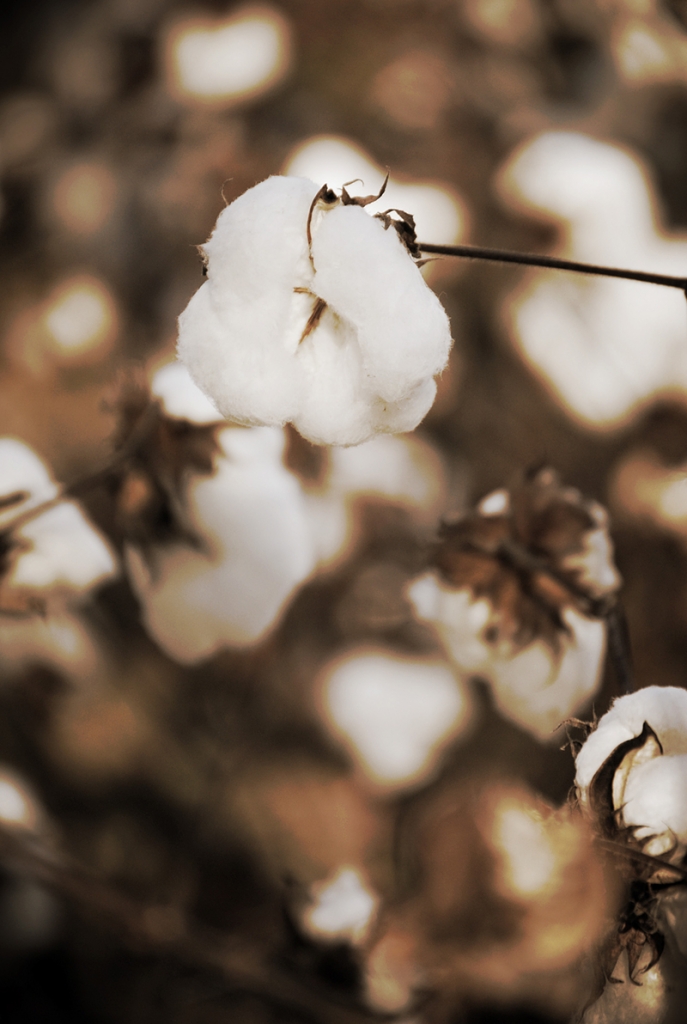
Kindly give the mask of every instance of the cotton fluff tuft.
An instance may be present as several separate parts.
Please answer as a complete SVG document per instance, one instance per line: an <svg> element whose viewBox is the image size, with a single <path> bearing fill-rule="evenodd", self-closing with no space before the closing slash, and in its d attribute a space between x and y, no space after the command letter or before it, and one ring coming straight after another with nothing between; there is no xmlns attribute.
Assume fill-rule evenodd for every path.
<svg viewBox="0 0 687 1024"><path fill-rule="evenodd" d="M355 205L312 206L319 187L307 179L274 176L247 191L221 213L212 236L204 246L208 277L179 318L178 354L196 381L225 417L243 424L280 426L291 421L304 437L318 444L356 445L376 434L413 430L431 407L436 389L433 377L445 367L451 343L450 326L440 302L426 284L396 232ZM306 326L317 307L323 311L308 333ZM307 241L309 221L313 244Z"/></svg>
<svg viewBox="0 0 687 1024"><path fill-rule="evenodd" d="M564 274L549 270L537 270L506 300L505 315L518 350L575 419L592 428L610 429L625 425L658 396L687 390L687 319L684 297L678 290L611 278ZM526 212L540 214L556 223L563 235L562 255L575 260L682 276L687 258L687 234L667 233L656 214L649 177L638 157L621 148L575 132L545 132L526 142L508 160L500 175L500 188L509 203Z"/></svg>
<svg viewBox="0 0 687 1024"><path fill-rule="evenodd" d="M434 573L427 573L414 581L407 592L418 618L434 624L454 664L461 672L486 678L491 686L495 702L501 713L538 738L549 741L563 721L582 707L598 687L606 644L605 628L602 621L590 619L569 607L561 612L567 631L561 634L557 653L542 639L537 639L519 650L506 641L495 646L486 639L498 618L487 598L475 599L469 588L453 589L443 584Z"/></svg>
<svg viewBox="0 0 687 1024"><path fill-rule="evenodd" d="M208 658L226 646L247 646L260 640L275 623L291 593L313 570L315 558L304 498L296 477L283 465L284 431L271 427L222 427L217 434L218 447L212 475L189 472L183 488L182 503L187 529L199 538L199 546L183 543L157 545L149 558L135 545L127 545L125 556L130 581L141 603L144 622L159 646L176 661L189 664ZM212 407L179 363L163 368L153 379L152 390L161 400L165 413L200 425L213 421Z"/></svg>
<svg viewBox="0 0 687 1024"><path fill-rule="evenodd" d="M115 561L112 551L102 536L86 519L78 505L70 500L63 500L28 518L12 534L12 540L16 542L10 550L7 566L0 585L5 592L11 589L40 590L46 600L60 594L73 596L85 591L115 573ZM0 445L1 496L24 495L23 500L8 505L0 516L0 531L7 529L14 519L57 497L58 488L40 459L28 446L12 438L1 438Z"/></svg>
<svg viewBox="0 0 687 1024"><path fill-rule="evenodd" d="M73 607L93 588L116 574L116 558L107 541L86 518L78 505L72 500L58 500L58 487L40 458L25 443L13 438L1 438L0 443L0 498L4 499L0 513L0 581L0 660L4 668L15 669L30 663L45 662L68 670L93 660L92 640ZM41 511L43 503L51 504Z"/></svg>

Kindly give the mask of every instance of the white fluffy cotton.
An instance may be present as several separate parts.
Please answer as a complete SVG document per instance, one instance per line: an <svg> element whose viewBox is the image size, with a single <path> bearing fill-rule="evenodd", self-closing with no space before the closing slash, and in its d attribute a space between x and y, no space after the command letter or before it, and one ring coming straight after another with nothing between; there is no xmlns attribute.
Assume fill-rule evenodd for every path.
<svg viewBox="0 0 687 1024"><path fill-rule="evenodd" d="M309 212L319 186L304 178L272 177L247 191L224 210L206 247L208 277L179 318L178 356L225 417L244 424L282 425L290 421L307 439L320 444L358 444L377 433L413 430L431 407L435 393L434 376L445 367L451 342L448 318L395 233L356 205L317 209L311 219L312 238L311 261L307 235ZM303 332L319 298L327 305L318 323L305 338Z"/></svg>
<svg viewBox="0 0 687 1024"><path fill-rule="evenodd" d="M687 306L680 290L615 279L544 270L532 272L525 286L518 289L507 301L506 314L513 340L525 359L577 420L596 428L615 428L627 422L658 395L687 389ZM668 235L657 220L648 178L639 160L620 147L573 132L546 132L529 141L510 158L501 173L500 188L510 203L553 220L563 233L562 255L579 261L684 276L687 263L687 236Z"/></svg>
<svg viewBox="0 0 687 1024"><path fill-rule="evenodd" d="M663 751L652 747L650 757L641 756L633 758L620 792L614 784L614 803L624 826L632 827L638 839L655 837L646 850L657 855L673 851L674 843L678 843L678 853L683 852L687 841L687 689L651 686L617 699L600 721L579 752L576 761L576 785L581 804L586 808L589 802L589 787L597 771L619 745L641 734L644 724L648 724L657 736Z"/></svg>
<svg viewBox="0 0 687 1024"><path fill-rule="evenodd" d="M126 549L126 561L132 585L141 602L145 625L162 649L181 663L195 663L227 646L244 646L258 641L274 625L288 598L314 567L314 555L303 497L298 481L283 465L284 433L277 428L226 427L217 434L221 450L212 475L191 474L185 486L184 503L189 525L204 546L200 550L184 542L156 548L151 562L133 545Z"/></svg>
<svg viewBox="0 0 687 1024"><path fill-rule="evenodd" d="M184 365L176 361L163 365L154 376L151 385L151 393L159 401L166 416L175 419L180 419L198 425L208 425L223 420L222 416L207 396L193 381Z"/></svg>
<svg viewBox="0 0 687 1024"><path fill-rule="evenodd" d="M506 642L492 644L486 638L487 630L494 625L494 608L486 598L476 599L468 588L453 589L443 585L434 573L426 573L411 585L408 595L418 617L434 625L456 667L462 672L483 677L489 681L496 705L503 715L540 739L552 739L556 728L589 700L599 685L606 645L605 627L603 622L585 617L570 607L561 613L570 632L560 634L560 652L554 652L544 640L536 640L519 650Z"/></svg>
<svg viewBox="0 0 687 1024"><path fill-rule="evenodd" d="M326 671L322 685L322 697L327 723L348 747L365 775L376 784L385 788L403 787L424 781L434 768L444 746L465 731L471 719L471 704L468 692L462 681L455 678L448 664L441 661L397 656L382 650L362 650L351 654Z"/></svg>
<svg viewBox="0 0 687 1024"><path fill-rule="evenodd" d="M39 592L44 600L53 599L59 594L73 596L85 591L115 573L115 562L112 550L103 537L86 518L77 504L69 500L63 500L28 518L13 531L12 537L18 543L10 550L9 563L0 582L2 592L22 590ZM38 456L25 444L12 438L1 438L0 443L0 499L23 493L23 499L7 505L0 514L0 530L7 529L13 520L57 496L58 488Z"/></svg>
<svg viewBox="0 0 687 1024"><path fill-rule="evenodd" d="M59 493L57 485L40 459L25 443L13 438L1 438L0 443L0 505L0 532L5 531L10 544L0 577L0 659L4 667L16 668L33 661L48 662L66 669L81 664L92 655L90 636L72 609L92 588L116 574L115 556L107 541L86 518L77 504L70 500L60 500L39 512L42 503L55 501ZM33 512L13 529L12 523Z"/></svg>

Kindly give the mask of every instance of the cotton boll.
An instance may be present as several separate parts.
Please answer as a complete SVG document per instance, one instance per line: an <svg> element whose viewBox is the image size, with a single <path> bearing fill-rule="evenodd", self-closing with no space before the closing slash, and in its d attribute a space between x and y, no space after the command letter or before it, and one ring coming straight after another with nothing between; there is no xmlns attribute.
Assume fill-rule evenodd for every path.
<svg viewBox="0 0 687 1024"><path fill-rule="evenodd" d="M371 889L357 869L347 866L338 869L333 876L311 886L310 895L311 902L304 911L301 922L304 929L312 938L331 942L346 940L354 944L360 944L368 934L379 905L379 897Z"/></svg>
<svg viewBox="0 0 687 1024"><path fill-rule="evenodd" d="M576 786L583 805L588 803L588 789L596 772L619 745L640 735L646 721L656 735L663 749L663 754L668 756L687 754L687 691L674 687L650 686L617 699L609 710L600 720L597 727L589 736L576 757Z"/></svg>
<svg viewBox="0 0 687 1024"><path fill-rule="evenodd" d="M333 201L311 208L319 188L307 179L273 177L249 190L223 211L205 248L209 276L180 317L178 353L196 381L226 417L245 424L281 425L291 421L303 435L317 444L358 444L378 433L413 429L430 408L435 392L433 376L445 366L451 343L449 323L437 297L429 290L393 227L386 228L359 206Z"/></svg>
<svg viewBox="0 0 687 1024"><path fill-rule="evenodd" d="M489 638L497 620L491 603L485 598L475 599L468 588L452 589L443 585L434 573L428 573L414 581L407 592L418 618L434 625L456 667L462 672L482 676L490 682L495 702L502 714L541 740L550 740L562 722L582 707L591 697L599 685L606 645L605 625L601 621L588 618L571 608L566 608L561 615L569 632L561 633L558 651L540 638L521 648L507 642L494 644Z"/></svg>
<svg viewBox="0 0 687 1024"><path fill-rule="evenodd" d="M115 561L112 550L101 535L90 525L77 505L70 501L63 501L24 523L16 532L17 539L28 546L14 562L5 578L5 585L18 589L39 590L49 589L53 592L76 593L95 586L115 574Z"/></svg>
<svg viewBox="0 0 687 1024"><path fill-rule="evenodd" d="M0 442L0 526L0 557L0 667L7 672L15 672L33 663L48 664L70 673L84 673L94 668L97 656L92 637L73 609L96 586L115 575L117 570L114 553L105 539L88 521L76 502L58 499L58 488L40 459L28 446L13 438L2 438Z"/></svg>
<svg viewBox="0 0 687 1024"><path fill-rule="evenodd" d="M468 693L461 681L456 679L447 664L435 660L401 657L385 650L367 649L353 653L324 671L321 694L325 719L334 733L342 739L371 783L384 789L398 789L424 782L431 775L446 744L466 731L471 720L471 706Z"/></svg>
<svg viewBox="0 0 687 1024"><path fill-rule="evenodd" d="M627 423L659 395L687 389L687 313L683 296L676 290L609 278L536 271L509 298L503 311L514 343L524 358L574 418L591 428L612 429ZM497 184L508 203L528 212L536 212L557 223L564 236L563 255L576 260L682 276L687 256L687 237L667 233L657 219L649 177L636 156L619 147L573 132L547 132L528 141L507 160Z"/></svg>
<svg viewBox="0 0 687 1024"><path fill-rule="evenodd" d="M4 508L0 508L0 530L10 528L13 520L19 519L19 524L12 534L8 559L0 586L4 591L17 590L50 592L53 598L58 592L74 595L96 585L115 573L115 561L113 552L101 534L91 525L75 502L64 499L39 512L41 504L54 501L59 493L58 488L38 456L26 444L11 438L2 438L0 442L0 466L2 494ZM36 513L22 522L21 518L34 509Z"/></svg>
<svg viewBox="0 0 687 1024"><path fill-rule="evenodd" d="M194 663L210 656L225 646L244 646L258 642L275 623L289 597L314 567L314 555L301 490L295 477L282 464L284 437L282 430L267 428L225 428L217 435L221 449L212 476L191 475L185 489L184 502L190 528L200 536L201 548L180 544L155 548L151 563L134 545L127 546L126 559L132 585L142 603L145 623L160 647L181 663Z"/></svg>
<svg viewBox="0 0 687 1024"><path fill-rule="evenodd" d="M40 459L29 446L15 438L0 438L0 465L1 473L0 496L3 500L0 506L0 530L20 513L36 505L51 500L57 496L58 488ZM15 500L7 500L15 495Z"/></svg>

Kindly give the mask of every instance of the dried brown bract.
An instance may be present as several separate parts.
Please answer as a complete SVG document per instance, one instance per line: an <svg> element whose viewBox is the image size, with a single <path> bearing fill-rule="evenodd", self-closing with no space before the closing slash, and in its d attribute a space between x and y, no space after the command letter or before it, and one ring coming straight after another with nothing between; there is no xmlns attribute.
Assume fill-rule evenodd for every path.
<svg viewBox="0 0 687 1024"><path fill-rule="evenodd" d="M188 526L183 506L183 492L189 473L211 475L214 470L214 458L219 450L216 438L217 424L202 425L165 415L162 404L151 396L147 388L139 383L129 382L123 390L118 403L119 423L113 442L115 454L108 482L115 492L116 527L120 540L134 543L149 552L153 545L181 541L197 548L201 543L195 532Z"/></svg>
<svg viewBox="0 0 687 1024"><path fill-rule="evenodd" d="M489 639L494 642L505 640L520 648L541 637L556 651L566 627L561 611L570 606L586 616L603 617L622 581L612 561L612 546L607 530L607 515L601 504L583 497L577 489L563 485L555 469L545 468L531 472L521 483L510 490L496 491L482 500L476 510L456 522L443 524L433 561L441 579L455 589L469 588L475 598L487 598L493 605L499 622Z"/></svg>

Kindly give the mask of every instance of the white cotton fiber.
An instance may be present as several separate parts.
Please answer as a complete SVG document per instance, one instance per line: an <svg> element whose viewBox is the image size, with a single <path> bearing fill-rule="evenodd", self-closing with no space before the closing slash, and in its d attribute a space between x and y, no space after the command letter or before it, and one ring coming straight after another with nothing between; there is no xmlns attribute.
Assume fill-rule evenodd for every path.
<svg viewBox="0 0 687 1024"><path fill-rule="evenodd" d="M687 691L676 687L650 686L616 699L611 708L600 720L596 729L592 732L576 757L576 783L581 799L585 802L588 788L597 771L618 745L640 735L645 722L654 730L663 748L664 755L678 755L687 754Z"/></svg>
<svg viewBox="0 0 687 1024"><path fill-rule="evenodd" d="M70 597L87 590L115 573L115 558L109 544L88 520L74 500L62 500L39 512L39 505L55 500L60 491L39 457L24 443L12 438L1 438L0 443L0 496L24 495L22 500L8 505L0 515L0 529L7 528L15 517L24 515L34 509L35 513L17 526L14 535L18 543L11 551L8 565L0 584L6 592L12 589L39 592L43 601L61 596Z"/></svg>
<svg viewBox="0 0 687 1024"><path fill-rule="evenodd" d="M291 421L307 439L319 444L358 444L377 433L412 430L431 407L435 392L434 376L446 365L451 342L448 318L394 231L356 205L310 208L319 187L306 178L272 177L246 192L223 211L205 248L208 277L179 318L178 353L197 383L227 418L246 424L282 425ZM317 308L321 314L308 333L305 326ZM312 243L308 242L309 217Z"/></svg>
<svg viewBox="0 0 687 1024"><path fill-rule="evenodd" d="M332 729L346 744L365 774L376 784L385 787L402 787L423 782L435 767L443 747L465 731L471 719L471 704L468 692L462 681L456 678L446 662L398 656L384 650L364 649L352 653L325 672L322 694L326 718Z"/></svg>
<svg viewBox="0 0 687 1024"><path fill-rule="evenodd" d="M550 270L533 270L524 283L506 300L505 313L516 347L574 418L591 427L609 430L626 424L659 395L687 389L687 306L680 290L630 281ZM660 223L654 207L651 182L639 158L623 148L575 132L546 132L528 141L509 158L500 175L499 188L512 206L542 215L561 229L563 244L559 255L584 262L684 277L687 260L687 234L668 233Z"/></svg>
<svg viewBox="0 0 687 1024"><path fill-rule="evenodd" d="M407 594L418 617L434 625L454 664L461 672L481 676L490 682L495 703L503 715L540 739L551 740L560 724L582 707L598 688L606 645L605 627L603 621L587 618L569 607L562 612L568 631L561 631L559 639L560 651L555 653L543 639L536 639L522 649L507 641L493 643L487 640L487 630L498 621L492 605L486 598L475 599L469 587L454 589L444 585L434 573L427 573L413 581Z"/></svg>
<svg viewBox="0 0 687 1024"><path fill-rule="evenodd" d="M132 585L142 603L143 618L153 638L172 657L183 663L195 663L228 646L244 646L257 642L275 623L289 597L314 567L314 553L301 489L295 477L283 466L284 433L276 428L254 428L228 427L217 434L221 449L212 475L193 474L187 481L184 498L189 528L197 533L202 546L199 550L184 542L156 548L149 562L138 548L128 546L125 558Z"/></svg>
<svg viewBox="0 0 687 1024"><path fill-rule="evenodd" d="M0 443L0 497L21 496L20 500L10 502L0 512L0 531L6 531L11 543L0 576L0 606L16 610L20 614L0 615L0 667L4 671L16 671L29 664L44 663L69 673L87 673L97 662L93 639L72 607L85 598L91 589L117 573L115 554L106 540L90 522L73 500L58 500L59 488L38 456L24 443L12 438L1 438Z"/></svg>

